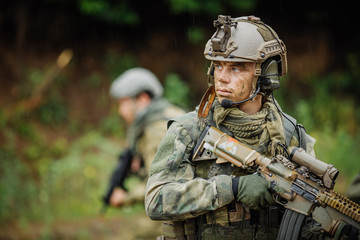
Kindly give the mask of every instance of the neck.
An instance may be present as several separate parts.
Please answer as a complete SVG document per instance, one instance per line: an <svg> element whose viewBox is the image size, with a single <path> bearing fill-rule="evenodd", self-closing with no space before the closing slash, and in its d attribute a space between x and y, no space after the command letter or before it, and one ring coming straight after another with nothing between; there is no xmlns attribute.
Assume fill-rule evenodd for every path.
<svg viewBox="0 0 360 240"><path fill-rule="evenodd" d="M242 111L246 113L251 115L256 113L260 111L262 107L262 95L259 94L253 99L245 102L240 105L239 106L238 108Z"/></svg>

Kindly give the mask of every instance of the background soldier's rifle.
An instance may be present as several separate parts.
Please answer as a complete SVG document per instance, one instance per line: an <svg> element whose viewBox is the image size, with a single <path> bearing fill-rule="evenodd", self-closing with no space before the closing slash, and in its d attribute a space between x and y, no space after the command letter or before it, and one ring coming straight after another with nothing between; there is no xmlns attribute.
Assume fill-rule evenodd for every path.
<svg viewBox="0 0 360 240"><path fill-rule="evenodd" d="M262 176L274 186L276 185L285 189L285 193L279 193L274 196L276 201L284 206L287 210L286 215L291 214L295 216L289 218L293 228L290 230L291 239L297 239L300 228L305 216L310 216L320 224L322 228L333 237L336 231L341 224L349 224L360 230L360 206L347 198L333 191L335 180L340 172L330 164L325 163L306 153L304 149L300 148L294 148L289 159L279 155L272 159L266 158L256 151L239 142L235 139L213 127L207 127L200 138L196 148L193 160L198 161L209 159L217 159L216 162L220 164L230 162L236 166L244 169L255 165L258 166L258 173ZM287 235L279 238L288 240L290 237Z"/></svg>
<svg viewBox="0 0 360 240"><path fill-rule="evenodd" d="M128 172L131 165L131 161L133 157L133 152L129 149L127 149L123 151L123 152L119 157L117 166L116 167L112 174L110 179L110 183L108 189L102 199L104 204L102 211L103 213L106 209L106 208L109 204L111 195L116 187L120 187L126 190L125 185L124 187L124 182L127 172Z"/></svg>

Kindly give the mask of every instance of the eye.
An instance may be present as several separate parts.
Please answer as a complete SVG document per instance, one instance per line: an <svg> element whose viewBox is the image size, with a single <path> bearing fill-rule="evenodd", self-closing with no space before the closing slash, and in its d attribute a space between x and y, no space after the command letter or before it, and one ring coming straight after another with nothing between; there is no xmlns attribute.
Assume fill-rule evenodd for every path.
<svg viewBox="0 0 360 240"><path fill-rule="evenodd" d="M215 69L217 70L221 70L222 68L223 67L219 64L214 64Z"/></svg>
<svg viewBox="0 0 360 240"><path fill-rule="evenodd" d="M233 67L231 68L233 72L240 72L240 68L238 67Z"/></svg>

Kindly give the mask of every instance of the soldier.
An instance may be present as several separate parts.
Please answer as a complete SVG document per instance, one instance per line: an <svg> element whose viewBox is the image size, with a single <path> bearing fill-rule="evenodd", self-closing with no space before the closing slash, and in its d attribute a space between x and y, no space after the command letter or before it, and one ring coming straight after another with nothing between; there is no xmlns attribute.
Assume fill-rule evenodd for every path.
<svg viewBox="0 0 360 240"><path fill-rule="evenodd" d="M137 67L128 70L115 79L110 88L110 95L118 101L118 111L128 125L127 138L128 149L124 151L119 160L119 164L113 176L117 179L117 186L108 197L107 201L113 206L121 206L136 201L143 201L145 186L151 163L155 155L157 147L163 137L166 133L166 124L169 119L184 113L182 109L171 104L162 98L163 88L156 76L147 69ZM125 179L131 172L145 178L143 184L127 191L123 183Z"/></svg>
<svg viewBox="0 0 360 240"><path fill-rule="evenodd" d="M281 154L288 157L290 148L297 146L304 148L309 154L314 154L313 148L315 140L305 132L304 128L292 117L282 112L271 92L279 88L279 78L287 72L286 46L273 29L254 16L234 18L220 15L214 23L216 31L206 45L204 55L211 63L208 73L210 87L196 110L170 121L167 134L160 144L152 164L145 194L145 206L148 216L154 220L164 220L163 231L165 239L276 239L283 210L277 207L269 191L270 183L254 173L255 169L241 169L229 163L218 164L214 159L191 160L198 140L206 126L213 126L224 132L269 158Z"/></svg>

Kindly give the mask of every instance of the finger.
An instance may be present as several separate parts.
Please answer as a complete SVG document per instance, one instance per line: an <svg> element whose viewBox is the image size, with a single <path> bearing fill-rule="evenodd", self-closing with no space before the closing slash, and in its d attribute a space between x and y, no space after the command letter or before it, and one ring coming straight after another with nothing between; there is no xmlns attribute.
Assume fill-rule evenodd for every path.
<svg viewBox="0 0 360 240"><path fill-rule="evenodd" d="M283 193L286 193L286 190L283 188L277 185L278 186L276 186L273 188L276 193L281 193L279 194Z"/></svg>
<svg viewBox="0 0 360 240"><path fill-rule="evenodd" d="M265 194L265 199L268 204L271 205L275 204L275 200L274 199L270 193L266 193L268 194Z"/></svg>

